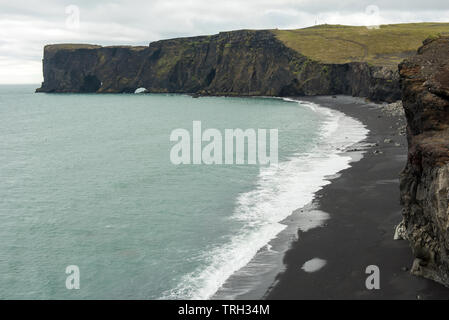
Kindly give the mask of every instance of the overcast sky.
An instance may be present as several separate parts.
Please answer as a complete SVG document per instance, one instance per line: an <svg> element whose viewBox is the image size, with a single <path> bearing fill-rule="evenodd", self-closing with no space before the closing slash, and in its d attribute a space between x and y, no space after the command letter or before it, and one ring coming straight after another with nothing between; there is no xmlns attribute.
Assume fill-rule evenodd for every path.
<svg viewBox="0 0 449 320"><path fill-rule="evenodd" d="M312 26L317 23L363 25L410 22L449 22L449 0L383 0L379 1L341 0L145 0L68 0L0 0L0 83L38 83L42 81L42 69L41 62L44 45L54 43L89 43L105 45L118 44L146 45L151 41L181 36L212 34L222 31L239 29L296 28Z"/></svg>

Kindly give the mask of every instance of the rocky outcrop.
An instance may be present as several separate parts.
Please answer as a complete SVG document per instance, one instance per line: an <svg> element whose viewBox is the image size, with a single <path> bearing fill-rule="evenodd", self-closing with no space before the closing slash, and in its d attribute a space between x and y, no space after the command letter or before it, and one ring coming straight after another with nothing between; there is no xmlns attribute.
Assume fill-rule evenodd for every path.
<svg viewBox="0 0 449 320"><path fill-rule="evenodd" d="M399 67L401 79L403 96L403 102L408 124L407 130L409 147L408 160L407 166L401 176L401 196L404 209L404 221L406 229L406 237L410 242L414 255L416 259L412 269L413 274L428 277L449 287L449 130L449 37L439 38L425 41L424 46L419 49L417 56L403 62Z"/></svg>
<svg viewBox="0 0 449 320"><path fill-rule="evenodd" d="M44 82L38 92L77 92L122 93L134 92L138 88L146 88L148 92L187 93L209 95L272 96L321 95L346 94L369 98L376 101L397 101L400 97L398 72L390 69L357 62L344 64L324 64L314 61L287 47L270 31L243 31L224 32L217 35L176 39L153 42L147 47L105 47L85 45L50 45L45 47L43 64L44 74Z"/></svg>

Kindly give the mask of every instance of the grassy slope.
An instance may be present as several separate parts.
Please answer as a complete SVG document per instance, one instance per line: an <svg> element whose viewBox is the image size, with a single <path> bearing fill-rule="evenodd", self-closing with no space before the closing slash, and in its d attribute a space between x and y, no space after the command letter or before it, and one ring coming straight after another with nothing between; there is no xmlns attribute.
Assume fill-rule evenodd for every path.
<svg viewBox="0 0 449 320"><path fill-rule="evenodd" d="M292 30L274 30L275 35L288 46L304 55L321 62L328 63L344 63L354 61L364 61L376 65L381 65L394 67L405 58L415 53L425 39L440 34L449 34L449 23L420 23L412 24L383 25L378 29L369 29L365 27L359 27L336 25L323 25L304 29Z"/></svg>

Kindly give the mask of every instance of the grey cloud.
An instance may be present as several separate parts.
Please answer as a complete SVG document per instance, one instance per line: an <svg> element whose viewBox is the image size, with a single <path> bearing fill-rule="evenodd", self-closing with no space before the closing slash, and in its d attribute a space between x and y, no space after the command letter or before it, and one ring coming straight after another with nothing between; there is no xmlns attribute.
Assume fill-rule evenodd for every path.
<svg viewBox="0 0 449 320"><path fill-rule="evenodd" d="M422 21L449 21L449 3L445 0L416 1L366 0L228 0L102 0L97 1L87 0L0 0L0 56L2 60L0 76L0 83L8 82L8 72L13 72L18 64L22 64L21 71L30 68L30 77L26 78L27 72L23 72L24 82L39 82L43 46L48 43L79 42L107 45L116 44L129 44L144 45L151 41L175 37L217 33L221 31L248 28L256 29L275 28L297 28L313 25L318 17L320 23L361 24L366 23L366 6L377 5L380 11L379 23L417 22ZM80 8L80 30L67 29L65 22L67 18L65 7L72 4ZM8 58L11 64L8 68Z"/></svg>

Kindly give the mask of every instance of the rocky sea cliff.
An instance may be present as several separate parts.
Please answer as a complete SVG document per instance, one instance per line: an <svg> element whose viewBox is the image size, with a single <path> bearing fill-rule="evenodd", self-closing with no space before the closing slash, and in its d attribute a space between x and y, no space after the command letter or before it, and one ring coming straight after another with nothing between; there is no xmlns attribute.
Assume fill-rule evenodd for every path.
<svg viewBox="0 0 449 320"><path fill-rule="evenodd" d="M399 67L401 77L404 106L408 124L407 128L409 148L407 166L401 176L401 198L404 209L405 238L409 240L416 258L412 270L413 274L423 276L449 286L449 49L449 37L444 37L425 41L424 46L419 49L417 56L403 62Z"/></svg>
<svg viewBox="0 0 449 320"><path fill-rule="evenodd" d="M126 47L122 46L106 47L91 45L49 45L45 47L43 60L44 82L38 92L57 93L67 92L84 93L134 93L136 89L143 88L152 93L184 93L206 95L249 96L306 96L343 94L368 98L375 101L395 101L400 99L399 77L398 72L390 67L375 66L365 62L353 62L340 64L322 63L314 60L288 47L269 30L256 31L242 30L238 31L220 33L216 35L174 39L154 42L147 47Z"/></svg>

